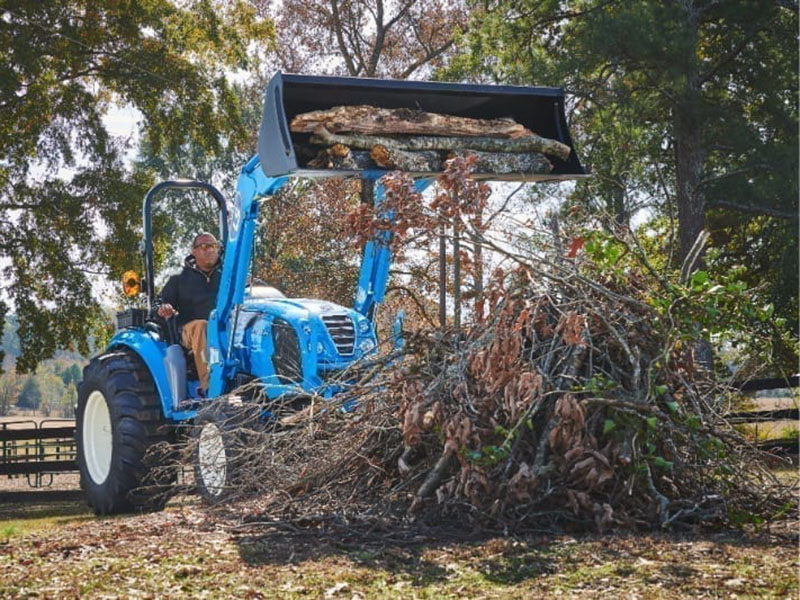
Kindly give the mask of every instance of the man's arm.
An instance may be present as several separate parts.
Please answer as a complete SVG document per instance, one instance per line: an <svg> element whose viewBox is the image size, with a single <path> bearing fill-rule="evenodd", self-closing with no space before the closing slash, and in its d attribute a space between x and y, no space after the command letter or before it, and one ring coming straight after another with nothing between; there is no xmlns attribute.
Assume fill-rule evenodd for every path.
<svg viewBox="0 0 800 600"><path fill-rule="evenodd" d="M176 312L175 306L178 305L178 276L174 275L170 277L156 301L158 315L164 318L171 318Z"/></svg>

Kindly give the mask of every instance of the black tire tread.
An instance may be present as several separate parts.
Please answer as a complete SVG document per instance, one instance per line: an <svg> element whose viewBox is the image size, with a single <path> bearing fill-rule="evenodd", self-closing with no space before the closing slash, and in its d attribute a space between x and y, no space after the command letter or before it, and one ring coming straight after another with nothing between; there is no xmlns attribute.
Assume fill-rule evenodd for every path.
<svg viewBox="0 0 800 600"><path fill-rule="evenodd" d="M131 350L117 349L96 357L84 369L82 388L79 392L79 407L92 390L98 387L91 382L104 382L103 392L112 414L112 427L116 428L114 455L118 455L118 462L112 459L112 471L109 475L104 495L98 494L86 473L79 446L79 466L81 470L81 481L87 496L87 501L97 514L105 515L140 510L159 510L166 501L166 494L148 493L139 488L156 465L148 464L153 458L147 456L147 451L156 444L170 442L172 435L161 414L161 406L150 372L140 357ZM77 433L78 440L82 439L82 432ZM82 413L78 418L82 421Z"/></svg>

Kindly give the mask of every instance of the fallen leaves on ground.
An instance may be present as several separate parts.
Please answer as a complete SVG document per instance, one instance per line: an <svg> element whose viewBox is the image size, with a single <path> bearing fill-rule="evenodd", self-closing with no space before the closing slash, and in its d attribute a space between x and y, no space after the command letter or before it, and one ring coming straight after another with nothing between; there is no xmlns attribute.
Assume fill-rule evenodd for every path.
<svg viewBox="0 0 800 600"><path fill-rule="evenodd" d="M71 522L20 537L0 538L0 589L4 598L363 598L388 597L453 598L571 597L708 598L741 596L760 597L794 597L797 593L798 557L796 531L787 531L784 535L727 533L682 535L568 536L485 537L480 539L440 539L430 533L406 544L376 543L374 536L357 551L322 532L299 543L281 535L253 537L231 535L226 528L231 516L207 512L190 501L162 513Z"/></svg>

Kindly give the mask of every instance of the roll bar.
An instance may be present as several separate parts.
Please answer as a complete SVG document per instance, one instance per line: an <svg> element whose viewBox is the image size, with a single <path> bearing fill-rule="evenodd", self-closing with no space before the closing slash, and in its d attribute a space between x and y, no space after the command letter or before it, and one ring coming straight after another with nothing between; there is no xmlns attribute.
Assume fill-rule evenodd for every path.
<svg viewBox="0 0 800 600"><path fill-rule="evenodd" d="M228 236L228 215L226 203L223 194L214 186L204 182L186 179L178 179L161 182L152 187L145 196L143 203L143 223L144 233L142 253L145 265L145 278L147 285L148 308L152 307L155 297L152 229L152 201L159 192L170 189L199 189L208 192L216 201L219 211L219 228L222 246L224 249Z"/></svg>

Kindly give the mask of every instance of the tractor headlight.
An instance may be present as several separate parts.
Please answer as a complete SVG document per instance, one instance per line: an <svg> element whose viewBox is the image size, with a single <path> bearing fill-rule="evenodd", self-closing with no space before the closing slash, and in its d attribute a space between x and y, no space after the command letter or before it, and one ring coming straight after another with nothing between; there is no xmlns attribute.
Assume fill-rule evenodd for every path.
<svg viewBox="0 0 800 600"><path fill-rule="evenodd" d="M358 329L361 334L365 334L369 332L370 328L370 322L366 319L361 319L358 324Z"/></svg>
<svg viewBox="0 0 800 600"><path fill-rule="evenodd" d="M374 348L374 342L370 339L364 339L359 344L359 348L361 352L365 354L369 352Z"/></svg>

